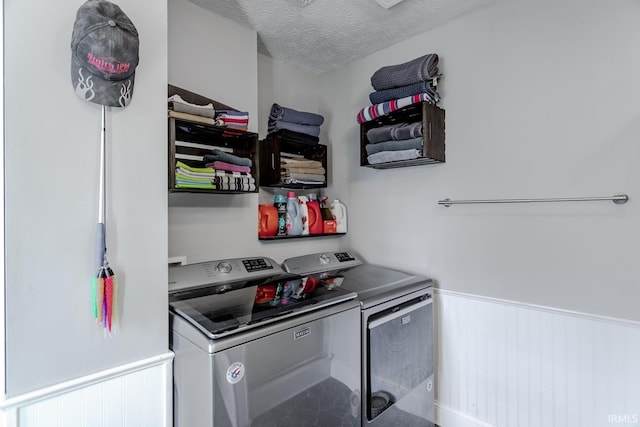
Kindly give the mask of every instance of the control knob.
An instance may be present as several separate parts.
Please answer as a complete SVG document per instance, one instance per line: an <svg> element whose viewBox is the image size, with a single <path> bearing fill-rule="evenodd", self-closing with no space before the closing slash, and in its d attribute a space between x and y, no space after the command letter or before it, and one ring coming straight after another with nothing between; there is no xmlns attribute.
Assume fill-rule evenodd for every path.
<svg viewBox="0 0 640 427"><path fill-rule="evenodd" d="M230 263L225 261L218 263L215 270L221 273L229 273L232 269L232 267Z"/></svg>
<svg viewBox="0 0 640 427"><path fill-rule="evenodd" d="M320 264L323 265L329 264L331 262L331 258L326 254L321 254L319 257Z"/></svg>

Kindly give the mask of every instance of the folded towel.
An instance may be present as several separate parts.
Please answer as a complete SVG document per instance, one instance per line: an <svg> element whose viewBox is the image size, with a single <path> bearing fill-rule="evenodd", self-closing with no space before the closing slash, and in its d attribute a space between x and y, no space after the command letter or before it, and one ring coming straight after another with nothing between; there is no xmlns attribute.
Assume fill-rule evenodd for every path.
<svg viewBox="0 0 640 427"><path fill-rule="evenodd" d="M307 144L319 144L319 138L315 136L310 135L285 129L281 129L274 132L269 133L275 135L279 135L285 140L292 142Z"/></svg>
<svg viewBox="0 0 640 427"><path fill-rule="evenodd" d="M428 81L423 81L407 85L389 89L373 92L368 96L372 104L376 104L421 93L429 93L433 98L435 102L439 102L440 98L436 88L434 85L432 80Z"/></svg>
<svg viewBox="0 0 640 427"><path fill-rule="evenodd" d="M252 159L237 156L225 152L218 149L213 149L211 153L203 156L203 161L206 163L212 163L216 161L219 161L236 165L243 166L252 167Z"/></svg>
<svg viewBox="0 0 640 427"><path fill-rule="evenodd" d="M403 98L369 106L364 108L358 113L357 118L358 123L362 124L362 123L373 120L379 117L387 114L409 105L421 102L435 103L431 95L427 93L420 93L422 94L413 95L409 97Z"/></svg>
<svg viewBox="0 0 640 427"><path fill-rule="evenodd" d="M369 155L384 151L397 151L413 149L422 149L423 145L423 137L418 138L402 140L393 140L372 144L366 144L365 147L368 156Z"/></svg>
<svg viewBox="0 0 640 427"><path fill-rule="evenodd" d="M296 173L287 173L282 176L284 177L285 183L287 179L293 179L309 181L317 183L325 183L325 175L316 174Z"/></svg>
<svg viewBox="0 0 640 427"><path fill-rule="evenodd" d="M209 185L203 184L193 184L176 182L175 188L179 188L200 189L217 189L215 184L207 184Z"/></svg>
<svg viewBox="0 0 640 427"><path fill-rule="evenodd" d="M317 174L320 175L324 175L326 171L323 167L316 167L312 168L304 167L296 167L285 165L280 167L288 172L297 173Z"/></svg>
<svg viewBox="0 0 640 427"><path fill-rule="evenodd" d="M371 85L377 91L390 88L403 86L431 79L438 76L438 61L439 59L437 54L428 54L412 60L398 65L385 66L379 69L371 76Z"/></svg>
<svg viewBox="0 0 640 427"><path fill-rule="evenodd" d="M204 105L199 105L190 103L184 100L177 93L168 98L168 107L174 111L186 113L205 117L214 118L216 112L214 107L212 103Z"/></svg>
<svg viewBox="0 0 640 427"><path fill-rule="evenodd" d="M176 171L175 175L176 179L177 180L188 181L192 183L211 183L213 178L215 177L215 175L211 177L198 177L188 176L183 174Z"/></svg>
<svg viewBox="0 0 640 427"><path fill-rule="evenodd" d="M409 149L410 150L390 151L383 151L376 153L372 154L367 157L369 164L376 164L396 161L416 159L421 157L421 150Z"/></svg>
<svg viewBox="0 0 640 427"><path fill-rule="evenodd" d="M221 161L214 161L213 163L209 163L205 164L209 167L212 167L217 170L230 171L250 173L251 172L251 168L247 166L241 166L236 164L228 163Z"/></svg>
<svg viewBox="0 0 640 427"><path fill-rule="evenodd" d="M282 157L281 159L281 163L285 163L287 166L298 167L307 167L311 168L322 167L322 163L320 161L305 159L294 158L290 158Z"/></svg>
<svg viewBox="0 0 640 427"><path fill-rule="evenodd" d="M183 162L177 160L176 164L176 168L180 168L185 169L191 172L198 173L204 173L206 174L215 172L215 169L211 168L207 168L193 167L188 165Z"/></svg>
<svg viewBox="0 0 640 427"><path fill-rule="evenodd" d="M415 122L413 123L401 123L373 128L367 131L367 140L372 144L390 140L399 140L416 138L422 136L422 122Z"/></svg>
<svg viewBox="0 0 640 427"><path fill-rule="evenodd" d="M206 178L210 179L216 176L214 172L208 173L204 173L192 172L188 170L180 168L176 168L175 173L186 177L193 178Z"/></svg>
<svg viewBox="0 0 640 427"><path fill-rule="evenodd" d="M294 123L282 121L277 121L268 126L268 133L271 134L277 131L284 129L304 134L313 136L314 137L318 137L320 133L320 126L316 125L310 125Z"/></svg>
<svg viewBox="0 0 640 427"><path fill-rule="evenodd" d="M299 111L291 108L283 107L275 103L272 106L270 114L269 121L282 121L307 125L314 125L318 126L322 125L324 121L324 117L321 115L313 113Z"/></svg>
<svg viewBox="0 0 640 427"><path fill-rule="evenodd" d="M168 110L168 116L179 119L185 120L211 125L216 125L216 121L212 118L186 113Z"/></svg>
<svg viewBox="0 0 640 427"><path fill-rule="evenodd" d="M249 116L248 112L237 111L233 110L218 110L216 115L219 116L230 117L245 118L248 120Z"/></svg>

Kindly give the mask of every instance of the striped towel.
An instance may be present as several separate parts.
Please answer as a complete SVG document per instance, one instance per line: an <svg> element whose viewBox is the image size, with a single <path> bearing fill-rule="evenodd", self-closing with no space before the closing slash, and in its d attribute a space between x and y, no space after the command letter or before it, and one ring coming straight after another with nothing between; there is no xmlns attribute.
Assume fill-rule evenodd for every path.
<svg viewBox="0 0 640 427"><path fill-rule="evenodd" d="M431 95L427 93L422 93L407 97L369 106L362 109L357 116L357 121L361 124L375 119L379 117L390 113L406 106L422 102L428 102L434 104L435 102Z"/></svg>

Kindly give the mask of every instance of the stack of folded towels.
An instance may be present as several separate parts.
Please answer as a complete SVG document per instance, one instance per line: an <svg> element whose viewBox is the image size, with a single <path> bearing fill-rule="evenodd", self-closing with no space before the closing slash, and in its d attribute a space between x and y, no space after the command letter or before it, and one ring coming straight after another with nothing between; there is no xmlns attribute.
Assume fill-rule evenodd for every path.
<svg viewBox="0 0 640 427"><path fill-rule="evenodd" d="M372 105L364 108L358 113L357 118L358 123L365 123L409 105L425 101L435 104L440 100L436 87L438 78L442 75L438 74L438 54L428 54L402 64L382 67L371 76L371 84L375 91L368 95Z"/></svg>
<svg viewBox="0 0 640 427"><path fill-rule="evenodd" d="M214 169L214 183L219 190L238 191L246 191L250 192L255 190L255 180L251 173L252 159L236 156L218 149L213 149L211 153L203 156L203 160L206 167Z"/></svg>
<svg viewBox="0 0 640 427"><path fill-rule="evenodd" d="M314 113L297 111L297 110L281 106L275 103L272 106L268 122L268 134L277 134L291 141L310 144L315 144L319 143L320 126L324 123L324 116Z"/></svg>
<svg viewBox="0 0 640 427"><path fill-rule="evenodd" d="M175 94L168 98L168 113L169 117L194 121L200 123L214 125L216 124L215 116L217 115L213 104L199 105L190 103L182 99L179 95Z"/></svg>
<svg viewBox="0 0 640 427"><path fill-rule="evenodd" d="M217 122L216 124L220 126L224 126L228 128L242 131L246 132L248 128L249 116L248 112L242 112L230 110L218 110L215 117Z"/></svg>
<svg viewBox="0 0 640 427"><path fill-rule="evenodd" d="M326 171L321 162L300 157L289 158L287 157L281 157L281 182L288 184L324 184L326 180Z"/></svg>
<svg viewBox="0 0 640 427"><path fill-rule="evenodd" d="M372 105L364 108L357 114L357 121L361 124L371 121L412 104L427 102L435 104L441 99L436 89L437 79L441 76L438 71L438 54L428 54L401 64L382 67L371 76L371 84L375 91L368 95ZM422 121L410 123L398 123L369 129L366 134L368 142L365 146L368 164L375 164L420 158L423 152L423 137Z"/></svg>
<svg viewBox="0 0 640 427"><path fill-rule="evenodd" d="M205 124L219 126L246 132L248 129L249 116L248 112L243 112L232 110L218 110L216 111L212 103L201 105L186 102L180 95L176 94L168 97L168 115L175 118L187 120Z"/></svg>
<svg viewBox="0 0 640 427"><path fill-rule="evenodd" d="M180 161L177 161L175 170L176 188L188 188L211 189L217 189L215 182L216 172L213 168L199 168L190 166Z"/></svg>

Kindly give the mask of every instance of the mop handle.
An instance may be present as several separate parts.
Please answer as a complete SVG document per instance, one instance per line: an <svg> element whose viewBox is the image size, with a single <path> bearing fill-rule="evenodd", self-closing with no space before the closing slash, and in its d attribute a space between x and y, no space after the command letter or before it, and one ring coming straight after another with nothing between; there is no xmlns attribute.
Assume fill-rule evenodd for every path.
<svg viewBox="0 0 640 427"><path fill-rule="evenodd" d="M98 267L103 265L106 249L105 227L106 219L105 207L106 197L106 169L105 165L106 153L106 106L102 105L101 130L100 163L99 186L99 199L97 233L96 246L96 266Z"/></svg>

